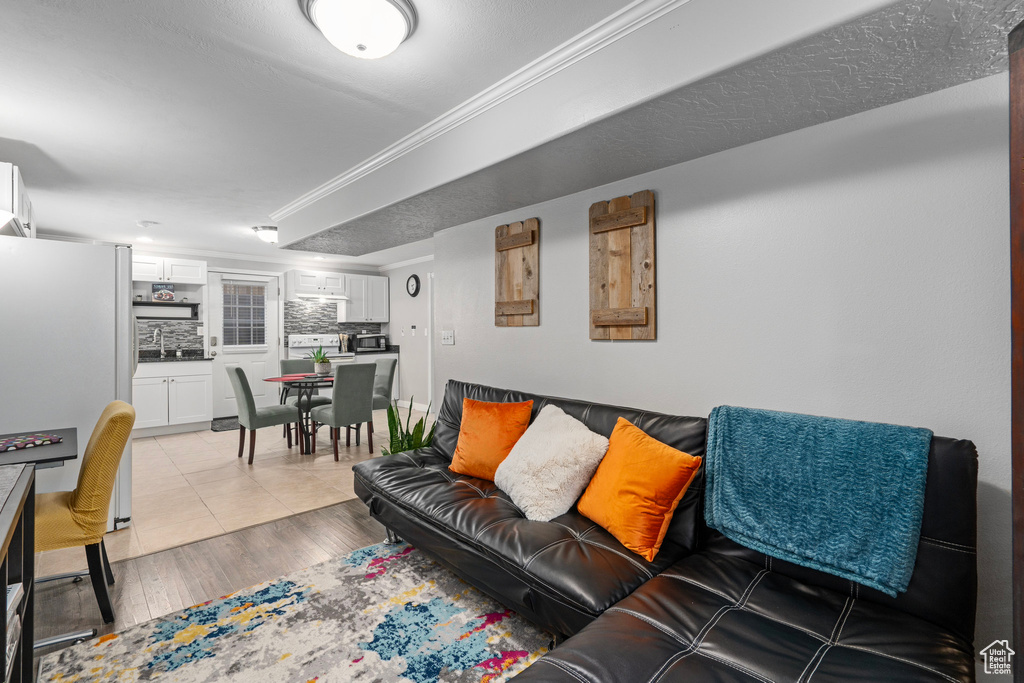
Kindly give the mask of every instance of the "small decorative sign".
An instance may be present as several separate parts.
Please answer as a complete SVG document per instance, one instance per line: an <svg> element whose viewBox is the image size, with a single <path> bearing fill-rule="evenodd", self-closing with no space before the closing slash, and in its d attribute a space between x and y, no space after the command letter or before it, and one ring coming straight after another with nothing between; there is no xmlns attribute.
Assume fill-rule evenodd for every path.
<svg viewBox="0 0 1024 683"><path fill-rule="evenodd" d="M152 284L152 301L174 302L174 284L169 284L161 283L159 284Z"/></svg>

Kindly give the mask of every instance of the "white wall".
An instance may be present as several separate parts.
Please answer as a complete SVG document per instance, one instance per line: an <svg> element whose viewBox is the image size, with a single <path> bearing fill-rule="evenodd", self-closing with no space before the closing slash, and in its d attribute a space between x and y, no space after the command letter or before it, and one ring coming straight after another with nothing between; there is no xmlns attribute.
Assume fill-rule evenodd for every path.
<svg viewBox="0 0 1024 683"><path fill-rule="evenodd" d="M429 399L428 373L430 360L427 335L430 327L429 296L429 276L433 269L433 263L428 261L395 269L387 269L383 274L389 277L390 307L390 321L387 329L391 343L400 346L400 361L399 365L401 394L401 401L413 401L419 407L426 407ZM406 289L407 279L414 274L418 275L420 282L420 293L415 297L410 297Z"/></svg>
<svg viewBox="0 0 1024 683"><path fill-rule="evenodd" d="M1010 352L1007 160L1007 79L1005 74L760 142L553 201L445 230L435 235L435 383L438 397L447 378L691 415L707 415L716 404L732 404L931 427L938 435L973 439L980 452L980 579L978 644L1011 637L1010 548ZM654 342L591 342L588 338L588 208L591 203L644 189L654 190L657 204L658 340ZM534 216L540 217L540 328L496 328L493 323L493 227ZM440 330L455 329L456 346L439 345Z"/></svg>

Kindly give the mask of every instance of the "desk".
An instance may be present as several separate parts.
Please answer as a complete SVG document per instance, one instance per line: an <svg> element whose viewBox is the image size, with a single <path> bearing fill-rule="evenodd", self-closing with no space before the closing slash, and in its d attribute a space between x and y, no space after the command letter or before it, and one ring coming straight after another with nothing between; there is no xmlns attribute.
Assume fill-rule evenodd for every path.
<svg viewBox="0 0 1024 683"><path fill-rule="evenodd" d="M281 383L290 389L297 389L297 406L300 418L299 422L300 436L300 453L305 454L311 454L311 442L312 424L307 424L312 406L312 395L315 390L333 386L334 375L320 375L304 373L306 374L288 375L277 377L264 378L264 381Z"/></svg>
<svg viewBox="0 0 1024 683"><path fill-rule="evenodd" d="M65 461L76 459L78 455L77 436L77 428L65 428L63 429L45 429L17 432L0 435L0 440L11 437L35 433L45 433L62 436L63 440L57 444L50 444L0 453L0 465L25 464L34 464L37 470L63 466Z"/></svg>

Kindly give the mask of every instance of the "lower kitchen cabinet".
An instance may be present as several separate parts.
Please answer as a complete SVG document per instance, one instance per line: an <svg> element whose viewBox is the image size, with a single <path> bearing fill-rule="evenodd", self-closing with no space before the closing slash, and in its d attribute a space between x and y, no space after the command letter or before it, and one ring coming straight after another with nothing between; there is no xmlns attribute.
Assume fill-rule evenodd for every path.
<svg viewBox="0 0 1024 683"><path fill-rule="evenodd" d="M133 398L132 403L136 411L135 429L164 426L168 425L168 377L155 377L151 378L137 378L133 380Z"/></svg>
<svg viewBox="0 0 1024 683"><path fill-rule="evenodd" d="M135 430L198 423L209 423L212 419L212 364L208 362L171 362L167 363L141 363L133 380L133 405L136 410Z"/></svg>
<svg viewBox="0 0 1024 683"><path fill-rule="evenodd" d="M169 378L168 391L168 424L173 425L212 420L212 376L180 376Z"/></svg>

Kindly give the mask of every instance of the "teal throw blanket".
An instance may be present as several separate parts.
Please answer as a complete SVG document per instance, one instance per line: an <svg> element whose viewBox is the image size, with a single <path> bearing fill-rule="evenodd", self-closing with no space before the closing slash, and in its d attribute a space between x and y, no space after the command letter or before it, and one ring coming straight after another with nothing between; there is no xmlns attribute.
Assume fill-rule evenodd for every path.
<svg viewBox="0 0 1024 683"><path fill-rule="evenodd" d="M709 418L707 456L705 460L707 524L735 542L768 555L845 578L879 590L893 597L907 589L914 567L919 538L932 431L923 429L727 406L715 407Z"/></svg>

